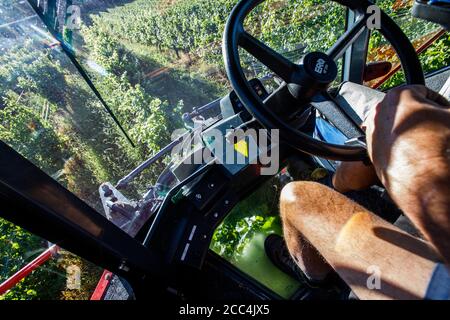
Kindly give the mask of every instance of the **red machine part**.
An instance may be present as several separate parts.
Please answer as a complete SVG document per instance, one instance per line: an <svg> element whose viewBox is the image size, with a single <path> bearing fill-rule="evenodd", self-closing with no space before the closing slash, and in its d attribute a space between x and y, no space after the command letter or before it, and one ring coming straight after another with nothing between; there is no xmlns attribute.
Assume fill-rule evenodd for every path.
<svg viewBox="0 0 450 320"><path fill-rule="evenodd" d="M447 32L446 31L445 29L440 29L438 32L424 43L418 48L417 47L416 52L418 55L420 54L426 50L436 41ZM389 73L387 74L380 80L371 86L374 90L378 88L389 79L402 68L399 62L395 67L391 69Z"/></svg>
<svg viewBox="0 0 450 320"><path fill-rule="evenodd" d="M60 247L53 245L46 250L20 270L0 285L0 295L4 294L32 272L54 256L58 251Z"/></svg>
<svg viewBox="0 0 450 320"><path fill-rule="evenodd" d="M106 291L110 284L113 276L113 273L109 271L105 270L104 271L92 295L90 299L91 300L102 300L106 292Z"/></svg>

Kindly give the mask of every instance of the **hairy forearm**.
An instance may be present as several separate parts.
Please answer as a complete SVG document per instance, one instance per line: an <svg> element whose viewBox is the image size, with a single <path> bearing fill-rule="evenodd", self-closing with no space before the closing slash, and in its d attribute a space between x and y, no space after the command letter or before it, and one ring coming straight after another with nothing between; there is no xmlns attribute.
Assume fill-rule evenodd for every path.
<svg viewBox="0 0 450 320"><path fill-rule="evenodd" d="M448 158L444 157L437 159L433 159L428 162L423 171L412 176L402 181L391 181L388 191L392 195L393 199L419 230L433 245L449 266L450 264L450 162Z"/></svg>
<svg viewBox="0 0 450 320"><path fill-rule="evenodd" d="M385 106L379 106L378 115L370 129L369 150L377 175L395 202L436 249L446 262L450 266L450 109L444 106L435 106L426 101L420 101L413 97L416 91L406 90L396 96L404 103L397 103L399 109L394 112ZM377 126L383 126L377 131L373 130ZM392 123L388 127L385 123Z"/></svg>

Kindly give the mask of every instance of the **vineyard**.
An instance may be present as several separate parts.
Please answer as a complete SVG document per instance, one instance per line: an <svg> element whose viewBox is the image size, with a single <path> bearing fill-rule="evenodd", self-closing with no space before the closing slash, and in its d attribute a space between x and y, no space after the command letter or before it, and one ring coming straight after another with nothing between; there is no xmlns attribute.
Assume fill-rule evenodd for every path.
<svg viewBox="0 0 450 320"><path fill-rule="evenodd" d="M221 53L222 32L228 15L237 0L136 0L132 1L108 0L99 5L95 0L78 1L87 7L97 4L91 13L82 11L85 18L79 30L63 30L61 35L74 50L74 54L87 71L95 84L136 145L135 149L127 142L67 57L60 48L47 45L54 40L43 37L45 27L36 17L2 31L6 34L0 55L0 138L98 211L102 210L98 195L98 186L105 181L116 182L141 162L170 142L172 131L183 126L180 115L217 98L229 90ZM245 21L246 30L276 50L286 53L287 58L296 60L305 52L328 49L345 30L345 8L330 1L322 0L266 0ZM48 264L44 270L39 270L0 299L61 299L88 298L100 271L88 263L67 253L66 258ZM46 242L5 221L0 220L0 283L41 251ZM382 0L377 3L397 21L416 47L436 31L436 25L415 20L408 16L412 1ZM447 33L419 57L426 72L450 64L450 37ZM228 254L239 249L235 230L248 222L241 220L229 220L217 235L217 250L222 250ZM64 266L70 261L81 266L86 284L78 294L64 289ZM375 31L370 38L369 61L389 60L395 62L395 53ZM5 23L33 13L25 2L17 0L0 0L0 7ZM127 195L134 198L143 193L154 182L168 159L156 164L136 181ZM261 76L269 72L243 52L243 63L249 76ZM255 227L262 228L273 221L273 217L260 215L255 212ZM387 83L386 87L402 83L401 72ZM276 206L262 209L277 210ZM19 7L20 13L13 11Z"/></svg>
<svg viewBox="0 0 450 320"><path fill-rule="evenodd" d="M199 62L222 66L221 51L221 38L226 19L236 0L205 0L177 1L172 7L161 9L158 1L147 1L143 0L134 2L124 7L115 8L93 19L93 25L99 30L107 30L108 35L125 45L139 44L147 48L156 48L163 57L162 62L167 64L167 57L171 57L173 62L187 56L189 64ZM292 1L280 0L266 1L255 9L245 22L246 30L276 50L284 52L301 48L305 51L323 51L330 47L343 32L345 24L345 12L344 8L330 1L322 0L318 1L296 0ZM399 1L385 0L377 2L381 8L393 17L412 41L417 43L421 37L436 30L437 26L410 18L410 9L412 1ZM393 51L383 47L386 43L380 34L374 33L371 39L371 51L369 55L371 59L384 58L395 60ZM423 59L425 71L435 67L427 59ZM438 47L448 44L448 38L442 40Z"/></svg>
<svg viewBox="0 0 450 320"><path fill-rule="evenodd" d="M159 1L152 1L138 0L124 7L113 8L93 19L93 26L97 30L104 30L108 35L125 45L136 44L154 48L167 57L167 51L173 54L175 59L180 60L185 54L189 61L200 60L213 64L222 64L221 53L221 43L222 31L229 13L237 1L233 0L204 0L178 1L172 6L163 10L158 7ZM255 9L245 23L247 30L275 49L286 51L296 49L300 43L310 51L324 50L331 45L343 31L345 23L345 12L343 8L329 1L267 1ZM317 33L317 26L325 26L321 33Z"/></svg>

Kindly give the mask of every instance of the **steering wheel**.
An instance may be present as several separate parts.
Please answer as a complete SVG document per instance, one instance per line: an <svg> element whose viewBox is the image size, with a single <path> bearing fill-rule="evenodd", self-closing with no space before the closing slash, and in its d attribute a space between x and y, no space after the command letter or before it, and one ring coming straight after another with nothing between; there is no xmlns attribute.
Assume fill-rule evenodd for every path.
<svg viewBox="0 0 450 320"><path fill-rule="evenodd" d="M367 12L368 7L374 4L367 0L333 0L355 11L356 21L337 41L326 53L316 52L307 53L299 64L295 64L261 42L252 36L244 30L243 23L248 14L264 0L241 0L234 8L229 17L225 28L223 42L223 52L227 74L230 82L237 95L250 114L267 130L279 129L281 139L297 150L313 155L333 160L348 161L354 161L367 159L367 150L365 146L339 145L324 142L313 138L290 125L269 108L265 104L251 88L244 74L240 61L238 48L241 47L256 58L284 81L288 90L284 90L291 98L303 103L307 101L319 101L328 103L341 110L347 117L348 121L352 121L344 109L326 91L328 87L335 79L337 75L337 67L335 62L343 55L346 50L358 37L367 26L367 22L370 16ZM414 48L407 37L400 28L387 14L381 11L381 33L393 46L399 58L405 74L407 84L424 84L424 78L421 66ZM359 128L362 138L365 133ZM354 127L355 123L349 124Z"/></svg>

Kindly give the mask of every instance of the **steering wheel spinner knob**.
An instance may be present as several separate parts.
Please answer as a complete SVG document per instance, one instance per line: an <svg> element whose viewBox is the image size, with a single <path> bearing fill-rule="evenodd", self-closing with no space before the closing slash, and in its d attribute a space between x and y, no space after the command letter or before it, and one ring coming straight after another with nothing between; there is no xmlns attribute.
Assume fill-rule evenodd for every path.
<svg viewBox="0 0 450 320"><path fill-rule="evenodd" d="M312 52L306 54L303 58L299 66L298 70L291 83L288 84L289 92L296 98L305 101L309 99L318 93L327 89L332 82L337 78L337 67L335 62L327 54L320 52Z"/></svg>
<svg viewBox="0 0 450 320"><path fill-rule="evenodd" d="M303 59L302 63L304 70L314 81L325 84L329 84L334 81L337 75L337 68L336 64L327 54L320 52L312 52L306 54Z"/></svg>

